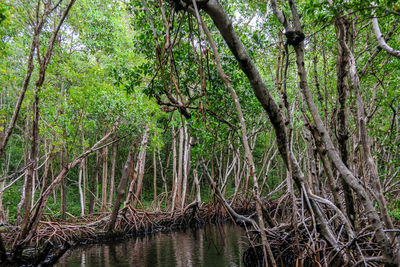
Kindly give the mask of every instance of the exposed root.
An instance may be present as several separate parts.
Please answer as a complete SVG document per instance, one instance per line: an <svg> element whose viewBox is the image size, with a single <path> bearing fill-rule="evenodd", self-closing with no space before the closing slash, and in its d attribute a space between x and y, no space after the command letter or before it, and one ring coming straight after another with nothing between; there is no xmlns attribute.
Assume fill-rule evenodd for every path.
<svg viewBox="0 0 400 267"><path fill-rule="evenodd" d="M10 251L11 246L20 229L12 226L5 227L1 233L3 243L0 246L0 263L12 266L24 265L29 266L51 266L70 248L78 245L105 241L112 239L143 235L163 231L178 229L201 227L207 222L210 223L222 222L230 218L224 208L217 203L200 206L198 202L193 202L181 210L178 210L172 213L168 212L147 212L143 210L138 210L131 207L126 207L119 212L113 231L107 231L110 217L110 213L101 213L69 220L61 223L54 220L41 221L34 237L28 242L24 242L27 246L17 251Z"/></svg>
<svg viewBox="0 0 400 267"><path fill-rule="evenodd" d="M262 204L268 208L270 214L274 214L274 218L279 223L273 228L265 229L266 235L276 262L278 266L352 266L357 265L362 266L381 266L382 261L381 252L375 239L374 233L370 227L367 227L367 219L359 220L364 223L365 228L354 236L346 234L344 223L340 221L340 217L329 206L324 209L326 218L329 223L331 228L335 230L335 235L339 245L339 249L331 246L319 233L319 225L313 225L313 221L311 217L304 214L301 222L298 220L290 221L294 214L290 214L292 204L291 199L284 196L281 199ZM250 231L246 229L250 244L248 249L244 252L243 259L245 266L265 266L265 260L263 256L260 233L254 230Z"/></svg>

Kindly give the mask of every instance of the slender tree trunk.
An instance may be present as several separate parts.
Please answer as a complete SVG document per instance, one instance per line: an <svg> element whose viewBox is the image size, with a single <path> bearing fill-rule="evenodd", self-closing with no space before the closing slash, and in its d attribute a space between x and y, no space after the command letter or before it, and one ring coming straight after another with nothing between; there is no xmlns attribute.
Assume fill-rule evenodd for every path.
<svg viewBox="0 0 400 267"><path fill-rule="evenodd" d="M126 207L130 206L131 204L132 199L135 192L134 193L137 178L138 170L139 166L137 156L135 156L139 153L135 153L134 156L133 160L134 160L130 166L130 181L131 181L129 186L128 193L127 195L123 206ZM135 151L136 149L136 143L135 145ZM128 181L129 183L129 178Z"/></svg>
<svg viewBox="0 0 400 267"><path fill-rule="evenodd" d="M173 181L172 185L173 191L172 196L171 211L173 211L175 210L175 206L177 193L177 187L178 183L177 178L177 173L176 168L177 162L176 143L176 134L174 126L172 128L172 141L173 159L173 175L172 179Z"/></svg>
<svg viewBox="0 0 400 267"><path fill-rule="evenodd" d="M183 155L184 151L183 147L184 139L184 130L182 125L179 130L179 142L178 161L178 177L176 186L177 190L176 199L176 204L177 208L181 208L182 194L182 190L183 170Z"/></svg>
<svg viewBox="0 0 400 267"><path fill-rule="evenodd" d="M160 166L160 173L163 183L163 191L165 194L166 199L168 196L167 182L166 179L163 166L160 154L160 153L159 149L157 152L158 154L158 158ZM169 158L168 156L167 167L169 164L168 165Z"/></svg>
<svg viewBox="0 0 400 267"><path fill-rule="evenodd" d="M80 163L78 177L78 187L80 198L81 216L84 216L85 214L85 209L84 196L82 186L83 175L84 169L84 161L83 159Z"/></svg>
<svg viewBox="0 0 400 267"><path fill-rule="evenodd" d="M30 216L30 212L32 205L32 197L33 193L32 191L34 175L34 172L37 166L37 155L38 151L37 151L39 139L39 95L40 87L36 89L34 96L33 109L32 129L31 140L31 146L29 156L29 162L33 162L27 170L26 180L24 184L24 197L23 210L24 212L21 227L21 234L25 236L27 229Z"/></svg>
<svg viewBox="0 0 400 267"><path fill-rule="evenodd" d="M191 136L190 138L189 130L185 121L184 126L184 134L185 142L183 156L183 171L182 192L182 198L181 196L182 202L181 207L183 208L185 207L186 197L187 184L188 178L190 171L190 156L191 144L190 146L191 140Z"/></svg>
<svg viewBox="0 0 400 267"><path fill-rule="evenodd" d="M26 166L29 162L30 164L29 156L29 152L28 145L29 141L30 123L29 125L30 120L30 116L29 112L26 112L25 128L24 137L25 148L24 151L24 162ZM22 190L21 199L17 206L17 212L16 217L17 221L17 225L19 225L22 223L21 210L25 202L25 189L27 181L28 170L25 170L25 174L23 187Z"/></svg>
<svg viewBox="0 0 400 267"><path fill-rule="evenodd" d="M88 158L84 158L83 161L84 162L83 167L83 193L84 205L86 208L87 202L87 198L88 180Z"/></svg>
<svg viewBox="0 0 400 267"><path fill-rule="evenodd" d="M365 164L364 172L367 179L366 183L371 182L373 187L379 203L382 215L386 228L390 229L394 228L392 220L389 214L385 197L383 194L382 187L380 181L377 165L376 165L371 153L371 144L369 140L368 131L366 125L366 121L365 106L364 101L361 95L360 82L356 66L356 62L353 54L347 44L344 44L345 48L347 51L350 68L350 75L352 80L356 98L357 108L357 118L359 126L359 140L362 147L363 153L362 153L364 165ZM396 259L398 264L400 264L400 252L399 252ZM396 236L393 234L390 235L394 238Z"/></svg>
<svg viewBox="0 0 400 267"><path fill-rule="evenodd" d="M345 17L335 19L336 33L338 41L337 44L338 53L337 58L337 88L339 107L337 115L338 124L337 131L338 144L340 155L344 164L348 167L348 157L347 142L349 135L347 128L347 117L346 106L348 91L348 87L346 83L346 79L348 76L348 56L344 44L348 42L350 37L348 31L349 23ZM349 217L353 226L356 226L356 214L354 197L351 188L342 180L342 185L345 199L347 216Z"/></svg>
<svg viewBox="0 0 400 267"><path fill-rule="evenodd" d="M96 161L94 173L90 181L89 198L89 206L88 213L90 214L94 212L95 203L97 199L97 195L95 194L96 190L96 186L98 179L98 171L100 167L100 159L99 152L96 152Z"/></svg>
<svg viewBox="0 0 400 267"><path fill-rule="evenodd" d="M147 124L145 127L145 131L143 134L138 160L138 169L137 184L134 202L133 201L133 206L135 209L138 203L139 202L137 201L141 199L142 190L142 186L144 174L146 157L146 152L148 141L148 134L149 136L148 129L149 131Z"/></svg>
<svg viewBox="0 0 400 267"><path fill-rule="evenodd" d="M67 185L66 176L63 176L61 179L61 216L62 220L65 220L66 218L66 189ZM60 162L61 160L61 165L60 169L62 170L67 163L67 158L65 150L63 149L61 152L61 157Z"/></svg>
<svg viewBox="0 0 400 267"><path fill-rule="evenodd" d="M105 211L107 207L107 196L108 172L108 148L104 146L102 156L103 162L103 166L102 171L103 169L102 176L102 211Z"/></svg>
<svg viewBox="0 0 400 267"><path fill-rule="evenodd" d="M108 207L109 208L111 208L112 203L114 194L115 180L115 176L116 160L118 147L117 143L113 143L112 147L111 164L110 184L109 194Z"/></svg>
<svg viewBox="0 0 400 267"><path fill-rule="evenodd" d="M7 222L7 220L3 204L3 190L5 182L6 181L2 181L1 183L0 181L0 224L6 224ZM1 239L1 235L0 237Z"/></svg>
<svg viewBox="0 0 400 267"><path fill-rule="evenodd" d="M130 173L130 172L133 168L132 167L136 161L135 157L136 153L135 152L136 148L132 145L129 150L128 156L124 166L123 169L122 175L117 189L117 193L112 212L110 216L109 226L108 227L108 231L112 231L114 228L116 219L121 205L122 199L125 193L126 187L129 179Z"/></svg>
<svg viewBox="0 0 400 267"><path fill-rule="evenodd" d="M340 195L339 196L340 189L335 180L334 174L333 172L331 163L328 158L326 154L326 150L323 145L321 138L318 134L317 129L316 131L315 127L310 129L314 137L314 139L316 143L317 150L322 162L328 181L328 185L332 193L335 205L344 213L346 211L343 206L342 203Z"/></svg>
<svg viewBox="0 0 400 267"><path fill-rule="evenodd" d="M153 207L155 208L157 205L157 170L156 153L155 149L154 147L153 154Z"/></svg>
<svg viewBox="0 0 400 267"><path fill-rule="evenodd" d="M51 150L53 149L50 146L48 154L49 152L48 158L45 163L44 170L42 177L42 188L41 192L43 192L47 187L48 183L48 179L50 170L52 163L52 162L54 155Z"/></svg>
<svg viewBox="0 0 400 267"><path fill-rule="evenodd" d="M193 171L194 181L196 188L196 201L199 203L201 203L201 196L200 183L198 179L198 174L197 169L196 167Z"/></svg>

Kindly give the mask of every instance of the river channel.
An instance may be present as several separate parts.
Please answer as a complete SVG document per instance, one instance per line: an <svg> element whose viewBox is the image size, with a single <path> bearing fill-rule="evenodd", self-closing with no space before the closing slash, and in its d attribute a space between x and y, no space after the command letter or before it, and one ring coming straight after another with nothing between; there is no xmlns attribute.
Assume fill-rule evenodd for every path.
<svg viewBox="0 0 400 267"><path fill-rule="evenodd" d="M199 229L188 229L184 231L162 233L161 232L150 235L100 244L81 246L67 252L59 261L55 266L62 267L90 267L133 266L150 267L161 266L166 267L175 266L179 267L202 266L206 267L219 266L235 266L239 267L244 266L242 259L243 252L247 247L244 230L238 226L230 224L225 224L221 225L207 225L203 228Z"/></svg>

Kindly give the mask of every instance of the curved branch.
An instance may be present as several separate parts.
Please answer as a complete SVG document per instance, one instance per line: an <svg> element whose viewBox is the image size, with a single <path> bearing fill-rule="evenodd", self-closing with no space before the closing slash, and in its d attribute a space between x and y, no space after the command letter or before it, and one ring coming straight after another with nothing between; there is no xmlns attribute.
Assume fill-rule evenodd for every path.
<svg viewBox="0 0 400 267"><path fill-rule="evenodd" d="M379 44L380 49L381 48L391 55L396 57L399 58L400 58L400 50L397 50L388 45L380 29L377 17L373 17L375 18L372 18L372 25L374 32Z"/></svg>

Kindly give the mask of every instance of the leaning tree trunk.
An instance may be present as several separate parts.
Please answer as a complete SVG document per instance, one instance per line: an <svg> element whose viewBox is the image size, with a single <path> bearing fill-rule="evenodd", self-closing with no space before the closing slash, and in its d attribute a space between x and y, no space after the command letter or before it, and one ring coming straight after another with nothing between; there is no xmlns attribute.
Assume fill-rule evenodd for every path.
<svg viewBox="0 0 400 267"><path fill-rule="evenodd" d="M110 216L109 224L108 227L108 231L112 231L114 228L116 219L122 202L122 199L125 193L126 188L129 178L130 174L131 166L135 164L136 160L136 146L132 145L129 150L128 156L124 166L123 169L122 175L117 189L117 193L112 212Z"/></svg>

